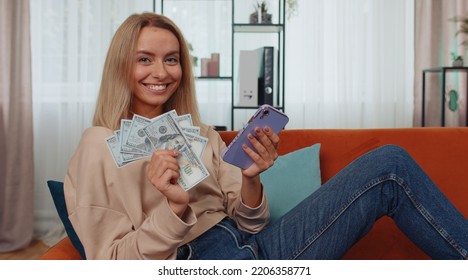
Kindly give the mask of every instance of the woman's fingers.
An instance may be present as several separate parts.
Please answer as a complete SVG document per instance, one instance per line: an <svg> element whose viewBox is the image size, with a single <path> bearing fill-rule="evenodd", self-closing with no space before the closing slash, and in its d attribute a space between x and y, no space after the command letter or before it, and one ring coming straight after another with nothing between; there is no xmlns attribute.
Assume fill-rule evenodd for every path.
<svg viewBox="0 0 468 280"><path fill-rule="evenodd" d="M277 150L279 139L278 135L272 131L269 127L265 127L261 129L257 127L255 130L255 138L253 135L249 135L249 139L251 143L255 148L260 156L267 161L274 160L278 157Z"/></svg>
<svg viewBox="0 0 468 280"><path fill-rule="evenodd" d="M274 133L274 131L270 129L272 128L268 127L264 127L263 132L267 135L271 142L275 151L278 149L278 144L279 146L280 139L278 135L279 134Z"/></svg>
<svg viewBox="0 0 468 280"><path fill-rule="evenodd" d="M251 149L248 145L244 144L243 147L245 152L251 157L255 164L255 165L248 168L248 171L244 171L245 175L255 176L259 174L269 168L273 165L278 156L277 149L279 141L279 136L275 133L268 127L261 129L257 127L255 130L255 136L249 133L248 137L249 141L255 150Z"/></svg>
<svg viewBox="0 0 468 280"><path fill-rule="evenodd" d="M177 216L182 217L183 214L189 203L189 194L177 183L179 176L179 167L177 157L181 154L176 150L161 150L154 152L148 165L147 176L152 185L166 197L170 207Z"/></svg>
<svg viewBox="0 0 468 280"><path fill-rule="evenodd" d="M153 185L159 189L166 187L170 184L174 184L174 179L178 178L179 174L179 167L177 161L178 152L169 150L162 150L160 151L154 152L151 158L147 173L147 177Z"/></svg>

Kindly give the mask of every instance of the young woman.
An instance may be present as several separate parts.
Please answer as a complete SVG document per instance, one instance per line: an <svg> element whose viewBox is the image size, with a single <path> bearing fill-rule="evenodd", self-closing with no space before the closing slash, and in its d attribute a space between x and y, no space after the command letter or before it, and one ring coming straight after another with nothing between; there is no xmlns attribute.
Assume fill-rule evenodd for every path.
<svg viewBox="0 0 468 280"><path fill-rule="evenodd" d="M468 255L468 222L443 195L405 151L395 146L384 146L357 159L300 204L276 222L269 224L268 204L259 177L260 173L272 166L277 156L279 137L267 127L259 127L249 139L258 153L245 146L245 150L255 162L251 167L241 170L224 162L219 155L226 145L214 130L201 123L196 103L193 77L187 45L179 29L166 17L150 13L131 15L117 31L111 43L105 64L93 125L84 132L81 142L70 162L65 181L65 194L70 219L85 249L88 259L338 259L358 240L370 230L375 220L384 215L392 217L403 232L417 245L432 257L440 259L466 259ZM179 115L191 114L194 124L201 128L201 135L209 140L201 158L210 176L188 191L183 190L177 182L180 174L177 158L181 153L176 150L158 150L148 157L117 168L104 140L120 127L121 119L131 119L134 113L150 119L175 109Z"/></svg>

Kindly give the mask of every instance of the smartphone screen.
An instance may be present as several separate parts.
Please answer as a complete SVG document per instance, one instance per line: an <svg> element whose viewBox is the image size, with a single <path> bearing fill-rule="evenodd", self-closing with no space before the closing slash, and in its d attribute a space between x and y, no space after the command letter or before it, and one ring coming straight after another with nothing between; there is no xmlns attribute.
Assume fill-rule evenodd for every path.
<svg viewBox="0 0 468 280"><path fill-rule="evenodd" d="M224 161L244 169L248 168L253 162L249 155L242 149L242 144L246 144L256 152L256 150L247 138L249 133L255 136L254 128L258 127L262 129L266 126L269 126L275 133L279 133L285 127L289 120L289 119L284 113L269 105L262 105L255 113L244 128L240 130L238 134L223 152L222 157Z"/></svg>

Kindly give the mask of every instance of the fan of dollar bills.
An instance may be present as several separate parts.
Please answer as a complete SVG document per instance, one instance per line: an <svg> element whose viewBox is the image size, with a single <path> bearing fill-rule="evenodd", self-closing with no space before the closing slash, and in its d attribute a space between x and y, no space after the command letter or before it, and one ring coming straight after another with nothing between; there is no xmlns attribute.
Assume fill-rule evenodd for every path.
<svg viewBox="0 0 468 280"><path fill-rule="evenodd" d="M113 135L105 139L108 147L118 168L122 167L130 162L151 156L154 151L166 149L169 150L178 150L181 154L178 158L178 162L180 170L178 182L180 186L186 190L190 189L204 179L210 175L200 159L206 146L208 139L199 135L200 133L200 128L193 125L190 114L178 116L175 109L153 119L149 119L135 114L131 120L121 120L121 126L119 130L114 131Z"/></svg>

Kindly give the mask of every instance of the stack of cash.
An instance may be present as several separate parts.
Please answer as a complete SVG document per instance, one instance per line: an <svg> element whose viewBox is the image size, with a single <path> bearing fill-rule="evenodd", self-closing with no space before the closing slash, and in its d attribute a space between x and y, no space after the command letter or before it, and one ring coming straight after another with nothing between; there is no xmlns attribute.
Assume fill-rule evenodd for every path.
<svg viewBox="0 0 468 280"><path fill-rule="evenodd" d="M153 119L149 119L135 114L131 120L121 120L121 126L119 130L114 131L113 135L105 139L106 143L118 168L122 167L131 162L151 156L154 151L161 150L178 150L181 155L177 158L180 170L178 182L180 186L186 190L191 188L210 175L202 162L201 158L207 143L208 139L204 137L200 136L200 128L193 125L191 115L189 114L178 116L174 109Z"/></svg>

